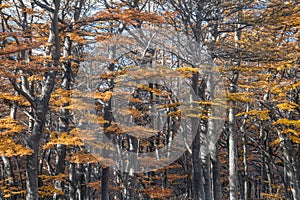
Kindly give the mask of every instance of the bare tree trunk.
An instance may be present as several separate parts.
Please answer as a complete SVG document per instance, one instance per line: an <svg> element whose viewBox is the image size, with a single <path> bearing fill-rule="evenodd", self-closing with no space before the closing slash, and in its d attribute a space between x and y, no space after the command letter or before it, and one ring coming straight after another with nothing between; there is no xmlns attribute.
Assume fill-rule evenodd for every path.
<svg viewBox="0 0 300 200"><path fill-rule="evenodd" d="M248 170L247 153L248 149L247 148L247 138L245 128L247 115L245 115L243 119L242 126L241 124L240 130L242 134L243 150L243 156L244 174L243 184L244 188L243 193L243 198L244 200L248 200L248 196L250 191L251 193L248 182ZM247 113L249 110L249 104L247 104L246 111Z"/></svg>
<svg viewBox="0 0 300 200"><path fill-rule="evenodd" d="M202 138L201 149L201 155L203 171L204 182L205 198L207 200L211 200L212 198L212 179L211 174L212 176L211 168L211 156L213 157L212 158L216 158L216 146L214 142L218 137L216 133L215 135L215 127L214 120L212 119L214 112L212 108L210 107L211 108L206 108L207 112L208 120L204 122L206 127L204 132L201 128L200 135L201 140ZM210 101L213 99L214 95L213 81L212 78L213 77L212 73L210 73L206 75L206 82L205 95L204 97L206 101ZM211 68L210 71L212 70Z"/></svg>
<svg viewBox="0 0 300 200"><path fill-rule="evenodd" d="M37 119L35 119L33 130L29 138L26 139L26 142L27 146L33 150L33 154L28 156L27 155L26 172L26 200L29 200L38 199L38 147L42 133L44 128L45 118L39 119L40 117ZM37 110L43 115L43 110L41 111Z"/></svg>
<svg viewBox="0 0 300 200"><path fill-rule="evenodd" d="M218 117L219 116L214 116L219 114L214 107L210 107L208 113L207 131L208 147L208 156L210 156L211 160L211 168L212 179L210 189L211 187L213 188L209 191L205 190L213 194L209 196L210 200L212 198L216 200L218 199L222 199L221 183L220 178L220 169L218 153L219 153L218 146L218 138L219 140L218 128L214 118ZM215 87L214 78L216 78L214 75L213 69L212 68L208 70L211 72L207 75L207 80L206 95L207 101L214 101L215 97Z"/></svg>
<svg viewBox="0 0 300 200"><path fill-rule="evenodd" d="M31 103L34 109L34 122L32 131L30 135L25 140L26 145L33 150L33 154L28 156L27 155L26 172L26 200L38 200L38 162L39 144L43 133L46 120L46 116L49 106L49 101L54 85L55 81L56 73L55 71L49 71L46 76L44 84L43 84L40 97L35 97L33 100L28 93L17 86L15 82L13 82L13 85L17 91L21 94L25 95ZM57 67L59 65L60 53L60 39L58 25L58 13L60 4L59 0L53 1L55 9L54 9L52 17L52 23L50 32L52 37L51 40L51 54L53 65Z"/></svg>
<svg viewBox="0 0 300 200"><path fill-rule="evenodd" d="M299 155L299 151L298 152L298 153L294 150L300 150L299 143L298 145L298 149L297 146L293 148L293 145L289 138L288 139L285 135L284 137L283 144L285 146L283 151L285 159L285 161L287 164L287 174L290 180L290 186L294 200L299 200L300 198L300 179L299 174L300 176L299 167L299 159L298 161ZM293 101L295 104L299 104L299 89L298 91L295 89L289 90L288 97L292 103ZM300 80L296 77L299 71L298 67L292 70L291 69L292 75L290 78L294 80L294 83L296 83ZM294 117L290 111L288 114L288 119L294 120L295 116Z"/></svg>
<svg viewBox="0 0 300 200"><path fill-rule="evenodd" d="M65 164L66 150L66 146L64 145L58 144L56 148L57 153L56 158L56 165L55 173L56 175L65 173ZM59 126L58 130L60 133L65 132L69 132L69 122L70 114L69 110L64 108L66 106L70 105L68 104L70 103L65 103L64 107L62 107L60 113L59 122ZM63 75L61 87L65 90L70 90L71 88L71 74L72 76L71 62L66 60L63 64ZM69 35L65 37L63 54L64 58L66 58L71 55L71 46L72 44ZM62 181L56 181L55 184L55 188L59 190L63 191L63 189L64 185ZM54 200L63 198L62 197L62 195L59 195L55 193L53 198Z"/></svg>
<svg viewBox="0 0 300 200"><path fill-rule="evenodd" d="M201 134L197 133L194 140L192 144L192 153L193 171L193 177L194 195L195 196L194 198L198 200L204 200L205 192L204 190L203 179L202 162L200 158L200 135Z"/></svg>
<svg viewBox="0 0 300 200"><path fill-rule="evenodd" d="M101 186L101 199L104 200L109 200L109 182L110 168L107 166L102 166ZM111 123L113 119L112 112L112 105L111 100L109 100L108 105L104 107L104 119L110 121ZM105 128L109 127L109 124L105 124L104 127Z"/></svg>
<svg viewBox="0 0 300 200"><path fill-rule="evenodd" d="M63 55L66 60L66 61L62 63L63 75L62 79L61 88L65 90L70 90L71 88L72 74L71 61L67 58L72 55L71 54L72 42L69 36L65 36L64 41L63 51ZM55 173L56 175L65 173L66 146L64 145L58 144L56 148L57 152L56 159L56 165ZM65 103L61 109L60 113L59 122L59 132L70 132L69 128L70 114L69 110L64 108L64 107L69 105L69 103ZM72 20L73 22L77 21L80 17L80 13L81 13L84 2L83 0L77 0L74 12L74 17ZM62 191L64 190L64 185L62 181L56 181L55 184L55 188ZM60 195L54 194L53 200L64 198ZM70 32L73 31L72 26L70 31Z"/></svg>
<svg viewBox="0 0 300 200"><path fill-rule="evenodd" d="M238 200L238 173L237 156L238 158L237 149L237 140L236 119L236 113L235 109L236 103L235 101L231 100L229 106L230 106L229 111L229 139L228 144L229 142L229 184L230 196L230 200ZM238 77L238 72L234 72L237 74L234 74L234 78L231 84L230 90L231 94L236 92L236 84Z"/></svg>
<svg viewBox="0 0 300 200"><path fill-rule="evenodd" d="M86 179L86 183L92 182L91 181L91 173L93 168L92 164L88 163L86 168L85 169ZM86 187L86 200L89 200L94 199L92 192L93 189L89 187Z"/></svg>
<svg viewBox="0 0 300 200"><path fill-rule="evenodd" d="M85 200L86 198L86 188L87 190L86 186L85 171L84 164L80 163L76 165L78 166L77 169L78 169L77 174L76 183L77 181L77 192L76 190L77 195L77 199L83 199Z"/></svg>
<svg viewBox="0 0 300 200"><path fill-rule="evenodd" d="M197 200L204 200L205 198L205 193L203 181L203 177L202 164L200 150L201 142L199 130L198 131L199 126L197 122L198 122L198 120L194 118L192 118L192 132L198 134L196 134L192 144L192 160L193 166L192 164L193 170L193 180L194 198ZM192 89L193 89L196 96L198 96L198 84L199 74L197 73L193 75L192 80Z"/></svg>
<svg viewBox="0 0 300 200"><path fill-rule="evenodd" d="M69 166L69 182L70 180L69 189L69 199L72 200L76 200L76 172L75 163L70 163Z"/></svg>
<svg viewBox="0 0 300 200"><path fill-rule="evenodd" d="M203 170L204 185L205 195L205 199L207 200L211 200L212 198L212 188L211 169L210 154L206 154L208 155L203 155L205 156L201 158L202 160L203 166L202 164Z"/></svg>
<svg viewBox="0 0 300 200"><path fill-rule="evenodd" d="M11 186L14 185L14 175L11 162L10 158L6 157L7 156L2 156L2 159L4 167L4 173L8 174L7 175L8 182Z"/></svg>
<svg viewBox="0 0 300 200"><path fill-rule="evenodd" d="M101 200L109 200L109 176L110 172L109 171L109 167L102 167L102 171L101 184Z"/></svg>
<svg viewBox="0 0 300 200"><path fill-rule="evenodd" d="M128 136L129 138L129 147L128 152L134 152L136 153L131 155L133 156L128 156L129 158L129 163L128 186L129 184L128 190L128 194L129 200L134 200L135 198L135 194L136 180L137 176L136 178L137 162L138 144L138 139L134 137L130 136Z"/></svg>
<svg viewBox="0 0 300 200"><path fill-rule="evenodd" d="M213 158L212 159L212 165L213 183L213 199L215 200L222 199L222 192L220 176L220 168L219 155L219 151L217 143L216 146L216 150Z"/></svg>
<svg viewBox="0 0 300 200"><path fill-rule="evenodd" d="M291 155L293 151L291 144L291 142L280 133L279 132L279 137L281 141L280 144L281 147L283 151L284 158L286 169L286 173L289 183L293 198L293 200L299 200L300 198L298 183L298 179L295 168L293 167L296 167L295 164L292 159L293 159Z"/></svg>
<svg viewBox="0 0 300 200"><path fill-rule="evenodd" d="M238 180L238 150L236 120L236 101L232 100L230 100L229 105L229 136L228 140L229 146L229 188L230 192L229 196L230 200L238 200L238 191L239 187ZM236 88L239 75L239 73L237 70L233 70L233 74L231 79L229 91L231 93L235 93L237 92L237 88ZM239 47L238 42L240 39L240 29L239 31L240 26L239 24L242 12L240 11L239 10L236 20L237 23L234 37L236 42L235 46L238 50ZM241 65L240 64L240 61L238 59L237 66Z"/></svg>

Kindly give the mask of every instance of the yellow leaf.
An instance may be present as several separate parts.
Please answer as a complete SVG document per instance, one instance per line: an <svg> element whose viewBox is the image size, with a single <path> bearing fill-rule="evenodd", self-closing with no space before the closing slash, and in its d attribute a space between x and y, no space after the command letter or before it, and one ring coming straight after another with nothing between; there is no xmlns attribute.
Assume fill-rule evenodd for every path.
<svg viewBox="0 0 300 200"><path fill-rule="evenodd" d="M300 86L300 81L292 85L292 88L295 89Z"/></svg>
<svg viewBox="0 0 300 200"><path fill-rule="evenodd" d="M300 126L300 120L290 120L285 118L281 118L283 119L280 119L274 122L273 124L275 125L280 124L288 126L293 125L298 126L296 127Z"/></svg>
<svg viewBox="0 0 300 200"><path fill-rule="evenodd" d="M261 120L265 120L269 119L268 112L269 114L269 110L250 110L252 111L245 112L241 112L236 114L236 116L250 115L259 116L260 121Z"/></svg>
<svg viewBox="0 0 300 200"><path fill-rule="evenodd" d="M294 142L298 144L300 144L300 138L298 137L294 137L296 136L289 135L289 138Z"/></svg>
<svg viewBox="0 0 300 200"><path fill-rule="evenodd" d="M281 110L285 110L289 111L294 109L298 107L299 107L299 105L295 103L291 102L287 103L282 103L277 105L277 107L281 109Z"/></svg>
<svg viewBox="0 0 300 200"><path fill-rule="evenodd" d="M280 143L280 138L275 139L273 142L271 142L272 147L273 146L281 144Z"/></svg>
<svg viewBox="0 0 300 200"><path fill-rule="evenodd" d="M287 134L289 133L292 133L297 136L300 136L300 132L297 131L293 129L286 129L281 132Z"/></svg>

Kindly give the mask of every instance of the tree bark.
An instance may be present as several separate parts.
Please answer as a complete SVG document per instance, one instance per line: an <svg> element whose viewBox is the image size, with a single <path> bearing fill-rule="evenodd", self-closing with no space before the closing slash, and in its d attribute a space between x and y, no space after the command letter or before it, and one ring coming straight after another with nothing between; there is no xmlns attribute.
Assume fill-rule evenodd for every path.
<svg viewBox="0 0 300 200"><path fill-rule="evenodd" d="M292 194L293 200L299 200L300 198L298 180L297 174L295 168L296 167L292 157L291 155L293 151L293 149L291 145L291 143L288 138L287 138L283 135L280 133L279 132L279 137L281 141L280 144L281 147L283 151L285 165L286 167L286 173L289 183Z"/></svg>
<svg viewBox="0 0 300 200"><path fill-rule="evenodd" d="M76 200L76 177L77 179L76 174L76 170L75 163L70 163L69 166L69 182L70 180L69 189L69 199L72 200Z"/></svg>
<svg viewBox="0 0 300 200"><path fill-rule="evenodd" d="M229 136L228 140L229 148L229 191L230 189L229 196L230 200L238 200L238 191L239 187L238 180L238 151L236 120L236 101L234 100L230 100L229 103ZM239 11L236 18L237 26L236 24L234 35L235 43L236 41L235 46L237 49L239 55L239 46L238 42L240 39L241 33L239 29L240 25L239 24L241 16L241 11ZM238 70L233 70L233 74L232 77L230 81L230 85L229 92L231 93L235 93L237 92L237 88L236 88L238 80L239 74ZM240 61L238 60L239 61L235 64L238 66L240 65Z"/></svg>
<svg viewBox="0 0 300 200"><path fill-rule="evenodd" d="M86 184L85 171L84 164L80 163L78 164L77 165L77 169L78 169L76 181L77 183L77 189L76 193L77 195L77 199L82 199L86 200L87 196L86 198L87 187L86 189Z"/></svg>
<svg viewBox="0 0 300 200"><path fill-rule="evenodd" d="M245 129L246 124L246 120L248 116L246 114L243 118L243 120L242 124L240 128L241 133L242 133L243 151L243 162L244 172L243 177L244 175L243 182L243 198L244 200L248 200L248 196L250 191L251 193L249 186L248 181L248 170L247 153L248 149L247 148L247 137ZM249 112L249 104L247 104L246 108L246 112Z"/></svg>
<svg viewBox="0 0 300 200"><path fill-rule="evenodd" d="M7 176L6 178L8 179L8 183L13 186L14 184L14 180L15 180L13 171L11 162L10 158L6 157L7 156L2 156L2 159L4 167L4 172L5 172Z"/></svg>
<svg viewBox="0 0 300 200"><path fill-rule="evenodd" d="M235 111L236 102L232 100L231 100L229 104L230 108L229 109L229 138L228 142L229 144L229 180L230 200L238 200L238 173L237 156L238 158L237 149L237 139L236 118L236 109ZM236 84L238 76L237 72L236 71L234 75L233 82L231 83L230 92L235 94L236 90Z"/></svg>
<svg viewBox="0 0 300 200"><path fill-rule="evenodd" d="M13 84L16 90L20 93L24 95L34 108L34 122L32 131L30 136L26 137L25 140L26 145L33 150L33 154L28 156L27 155L26 172L26 200L38 200L38 162L39 144L43 133L46 120L46 116L49 106L49 100L54 86L56 75L56 71L49 71L46 76L42 88L40 97L30 98L29 94L21 89L14 83ZM51 55L53 63L52 66L56 67L59 65L60 53L60 39L58 25L58 16L60 1L53 1L55 9L52 16L51 33Z"/></svg>
<svg viewBox="0 0 300 200"><path fill-rule="evenodd" d="M192 143L192 157L193 177L193 182L194 198L198 200L204 200L205 198L205 193L203 179L203 173L200 149L201 144L200 133L198 129L199 127L198 120L194 118L191 118L192 126L192 132L196 134L194 139ZM198 89L199 85L198 84L199 74L197 73L193 75L192 80L192 88L196 96L198 96Z"/></svg>
<svg viewBox="0 0 300 200"><path fill-rule="evenodd" d="M109 173L110 175L109 167L104 167L103 165L102 169L101 186L101 200L109 200Z"/></svg>
<svg viewBox="0 0 300 200"><path fill-rule="evenodd" d="M29 200L38 199L38 155L39 143L43 132L45 121L45 116L44 118L45 113L43 109L44 108L40 108L43 110L38 110L41 116L36 117L31 135L27 138L26 137L26 142L27 146L33 150L33 154L28 156L27 155L26 172L26 200Z"/></svg>
<svg viewBox="0 0 300 200"><path fill-rule="evenodd" d="M214 157L213 159L212 157L212 165L213 183L213 199L215 200L222 199L222 190L221 185L220 170L219 153L218 145L216 143L216 151Z"/></svg>
<svg viewBox="0 0 300 200"><path fill-rule="evenodd" d="M194 140L192 144L192 154L193 172L193 182L194 194L194 198L198 200L203 200L205 195L204 187L203 183L203 179L202 162L200 158L200 135L201 134L197 133Z"/></svg>
<svg viewBox="0 0 300 200"><path fill-rule="evenodd" d="M221 183L220 178L220 168L218 146L218 138L219 140L218 128L216 123L214 117L220 117L217 115L219 115L218 111L212 105L208 110L207 134L208 146L208 156L210 156L211 160L211 161L208 166L210 168L211 165L211 169L212 179L211 181L210 188L212 187L213 188L209 191L213 191L212 195L209 196L209 198L218 199L222 199ZM214 101L215 97L215 87L214 78L219 78L214 76L215 74L212 69L213 68L209 69L210 73L208 74L207 75L207 80L206 95L207 101Z"/></svg>

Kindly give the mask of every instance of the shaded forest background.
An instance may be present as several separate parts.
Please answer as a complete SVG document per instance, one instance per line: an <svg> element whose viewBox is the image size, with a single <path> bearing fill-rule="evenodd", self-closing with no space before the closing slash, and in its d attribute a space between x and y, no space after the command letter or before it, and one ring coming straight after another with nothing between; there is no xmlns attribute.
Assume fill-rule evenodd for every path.
<svg viewBox="0 0 300 200"><path fill-rule="evenodd" d="M130 1L82 0L45 0L41 1L11 0L0 0L0 191L0 199L67 199L71 200L106 199L245 199L300 199L300 80L299 76L300 2L278 0L262 1L234 0L230 1L220 0L205 1L201 0L134 0ZM107 135L122 147L124 152L154 151L173 142L180 116L176 105L172 104L170 99L164 103L169 112L166 118L173 122L168 124L165 132L145 141L119 131L113 122L111 98L118 77L127 73L129 66L152 64L154 56L156 64L178 71L187 79L198 98L197 107L199 124L192 127L197 133L192 144L181 157L166 167L151 172L135 173L118 171L108 166L106 158L95 158L85 146L80 135L81 129L75 123L77 115L90 106L81 97L74 107L74 94L80 95L80 84L75 82L80 66L87 61L90 47L99 44L108 44L98 54L107 56L100 75L93 77L86 77L97 81L100 85L95 93L96 122L85 121L81 123L99 123ZM214 86L219 82L207 73L200 73L197 67L175 53L148 49L146 40L144 49L134 49L117 56L113 48L117 45L129 43L128 33L149 28L161 27L178 31L200 44L207 50L223 80L226 103L217 105L213 100ZM143 126L148 116L139 100L150 97L154 93L162 99L163 88L140 88L145 96L133 96L134 109L129 110L138 125ZM208 148L206 138L216 131L210 112L212 105L221 106L226 110L225 122L215 144ZM209 148L214 151L202 151Z"/></svg>

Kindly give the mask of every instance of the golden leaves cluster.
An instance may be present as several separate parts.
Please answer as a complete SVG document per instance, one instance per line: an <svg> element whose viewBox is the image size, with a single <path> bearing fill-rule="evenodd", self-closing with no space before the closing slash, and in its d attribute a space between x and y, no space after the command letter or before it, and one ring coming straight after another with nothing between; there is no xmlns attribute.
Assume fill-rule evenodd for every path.
<svg viewBox="0 0 300 200"><path fill-rule="evenodd" d="M16 142L15 136L19 134L19 135L26 130L26 127L21 125L15 120L9 117L5 117L0 119L0 156L12 157L15 156L23 156L32 154L33 152L32 150L19 143Z"/></svg>

